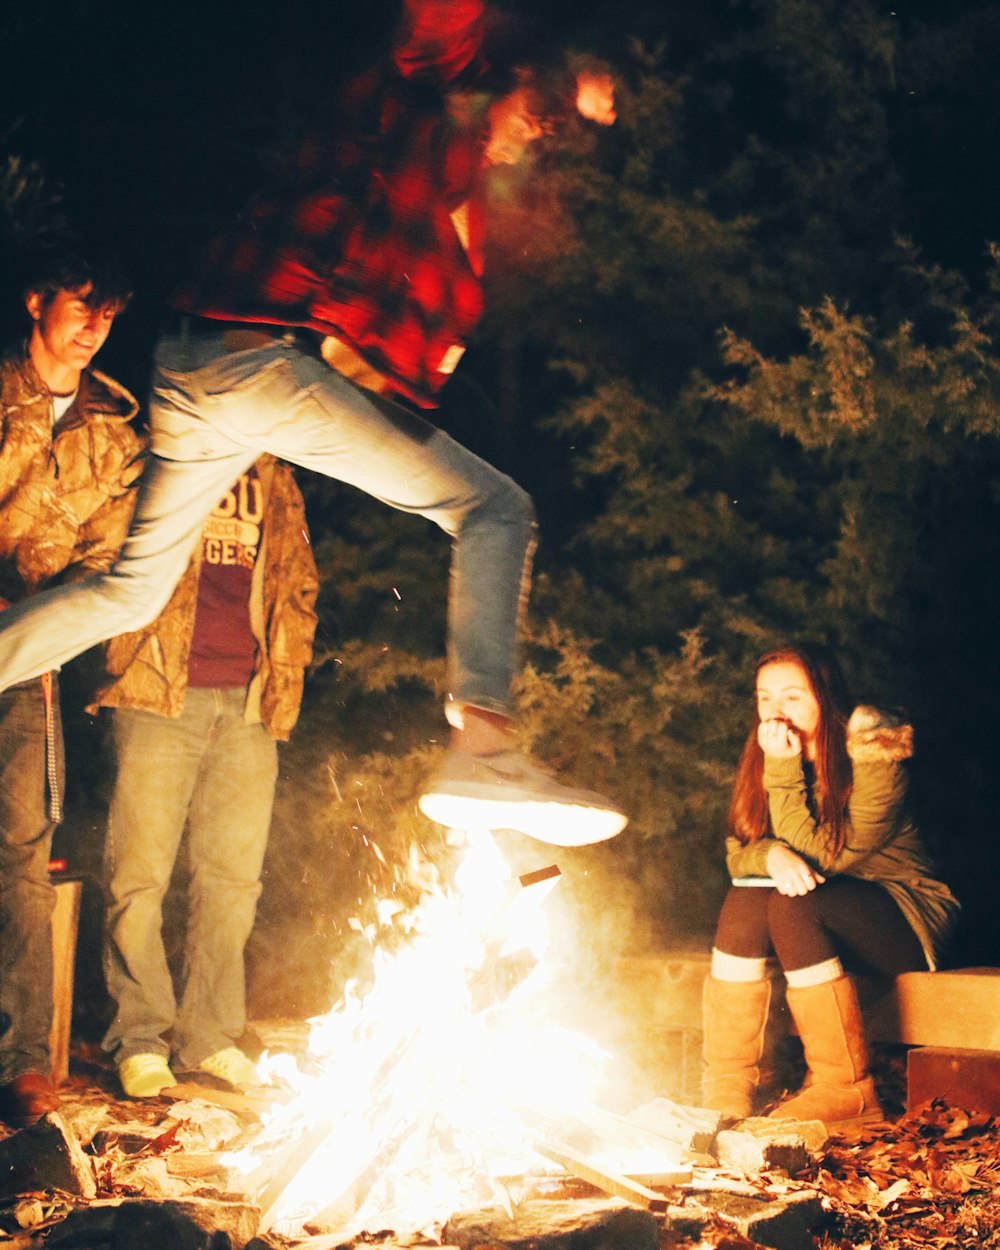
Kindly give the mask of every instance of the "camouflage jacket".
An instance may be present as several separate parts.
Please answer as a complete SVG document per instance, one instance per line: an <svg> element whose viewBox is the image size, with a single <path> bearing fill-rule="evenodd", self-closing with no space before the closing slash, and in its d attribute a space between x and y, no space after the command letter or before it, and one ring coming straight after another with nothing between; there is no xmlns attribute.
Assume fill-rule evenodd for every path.
<svg viewBox="0 0 1000 1250"><path fill-rule="evenodd" d="M76 400L53 428L52 398L23 348L8 352L0 361L0 598L8 603L27 597L60 576L71 578L110 568L126 535L134 505L136 482L141 471L144 442L130 424L137 410L136 402L126 389L96 370L84 370Z"/></svg>
<svg viewBox="0 0 1000 1250"><path fill-rule="evenodd" d="M248 687L245 714L249 721L263 722L272 738L287 740L297 718L302 696L304 671L310 659L316 622L314 607L318 589L317 572L308 536L303 501L289 466L266 454L257 463L265 503L260 546L254 567L250 599L251 623L257 643L254 674ZM187 683L187 664L194 628L201 557L201 544L161 615L144 629L112 638L105 646L106 676L89 710L102 706L136 708L175 718L182 711Z"/></svg>

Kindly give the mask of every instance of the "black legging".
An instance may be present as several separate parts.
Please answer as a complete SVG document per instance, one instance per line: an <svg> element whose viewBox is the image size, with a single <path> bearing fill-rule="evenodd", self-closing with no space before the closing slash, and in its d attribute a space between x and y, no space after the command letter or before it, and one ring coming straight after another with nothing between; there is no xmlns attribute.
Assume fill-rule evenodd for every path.
<svg viewBox="0 0 1000 1250"><path fill-rule="evenodd" d="M776 955L785 972L806 968L839 956L847 972L895 976L904 972L928 969L925 955L917 935L890 894L879 884L840 874L803 896L784 896L775 888L731 887L723 906L716 931L715 947L722 952L748 959Z"/></svg>

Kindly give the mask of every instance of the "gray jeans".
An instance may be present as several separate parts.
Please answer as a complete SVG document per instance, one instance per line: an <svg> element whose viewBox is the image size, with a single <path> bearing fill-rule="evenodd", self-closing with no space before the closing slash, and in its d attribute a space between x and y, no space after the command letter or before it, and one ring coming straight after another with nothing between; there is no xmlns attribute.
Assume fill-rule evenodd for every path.
<svg viewBox="0 0 1000 1250"><path fill-rule="evenodd" d="M193 1067L213 1052L235 1044L246 1026L244 950L254 922L277 776L277 748L263 725L245 721L243 689L188 689L181 717L172 718L134 709L115 709L112 721L116 776L110 807L105 856L108 896L104 961L107 984L117 1010L103 1043L119 1062L139 1052L170 1054L164 1035L173 1029L173 1046L183 1067ZM163 939L163 902L187 827L188 902L180 1003L177 1007Z"/></svg>
<svg viewBox="0 0 1000 1250"><path fill-rule="evenodd" d="M48 1075L51 1067L49 1043L53 1009L52 915L55 905L55 891L48 874L53 830L49 809L44 701L40 682L0 693L0 1082L5 1083L30 1071ZM61 733L57 723L57 773L62 774ZM54 714L58 716L58 691L54 698Z"/></svg>
<svg viewBox="0 0 1000 1250"><path fill-rule="evenodd" d="M515 483L421 418L351 384L291 335L250 350L226 351L220 333L189 338L167 336L158 346L150 402L153 453L142 479L132 529L114 568L108 573L46 591L0 615L0 688L58 666L103 639L142 627L159 613L186 567L206 518L238 476L265 452L352 485L392 507L431 519L453 539L448 618L449 701L509 714L519 621L526 594L535 521L531 500Z"/></svg>

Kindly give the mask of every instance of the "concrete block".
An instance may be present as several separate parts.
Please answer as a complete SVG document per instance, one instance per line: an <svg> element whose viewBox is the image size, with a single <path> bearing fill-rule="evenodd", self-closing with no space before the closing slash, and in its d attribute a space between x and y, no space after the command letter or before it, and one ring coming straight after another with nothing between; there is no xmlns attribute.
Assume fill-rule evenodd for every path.
<svg viewBox="0 0 1000 1250"><path fill-rule="evenodd" d="M732 1128L719 1132L715 1142L714 1153L721 1166L749 1173L778 1169L794 1175L802 1171L821 1156L828 1134L824 1125L819 1121L802 1122L754 1117L740 1122Z"/></svg>

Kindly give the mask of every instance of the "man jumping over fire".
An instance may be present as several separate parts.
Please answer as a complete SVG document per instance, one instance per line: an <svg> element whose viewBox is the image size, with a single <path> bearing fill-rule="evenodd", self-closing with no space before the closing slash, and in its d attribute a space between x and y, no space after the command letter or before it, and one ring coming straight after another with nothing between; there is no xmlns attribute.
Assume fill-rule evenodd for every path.
<svg viewBox="0 0 1000 1250"><path fill-rule="evenodd" d="M514 749L511 700L520 612L524 603L535 524L531 499L510 480L386 394L432 408L481 313L481 179L489 164L513 163L544 128L529 72L518 69L498 95L484 48L486 17L482 0L406 0L392 57L345 85L332 129L305 146L291 187L256 199L209 251L194 280L177 295L156 352L150 407L153 455L144 475L132 530L111 572L42 594L4 614L0 632L0 681L5 687L55 667L108 636L143 627L163 608L197 544L203 523L221 496L263 451L353 485L393 507L431 519L453 539L449 613L449 752L420 801L427 816L452 827L512 828L551 842L578 845L614 836L627 818L599 794L562 786ZM576 95L579 111L602 123L614 121L609 83L599 76Z"/></svg>

